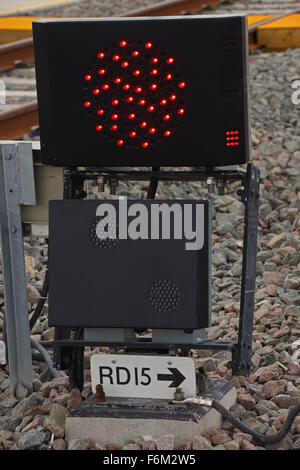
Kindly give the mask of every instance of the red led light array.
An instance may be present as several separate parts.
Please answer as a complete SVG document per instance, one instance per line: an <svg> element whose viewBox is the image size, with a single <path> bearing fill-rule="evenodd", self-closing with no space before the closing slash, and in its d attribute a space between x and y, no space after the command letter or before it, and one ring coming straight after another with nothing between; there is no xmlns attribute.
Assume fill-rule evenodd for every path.
<svg viewBox="0 0 300 470"><path fill-rule="evenodd" d="M92 65L83 77L85 92L83 103L97 133L109 138L116 145L123 148L130 148L147 149L158 143L168 139L174 132L176 127L184 117L186 111L184 100L187 84L185 77L181 76L176 57L171 54L161 53L156 44L151 41L132 41L127 38L120 38L116 46L98 49L97 58L97 63Z"/></svg>
<svg viewBox="0 0 300 470"><path fill-rule="evenodd" d="M226 131L226 146L230 148L238 147L239 145L239 131L237 130L230 130Z"/></svg>

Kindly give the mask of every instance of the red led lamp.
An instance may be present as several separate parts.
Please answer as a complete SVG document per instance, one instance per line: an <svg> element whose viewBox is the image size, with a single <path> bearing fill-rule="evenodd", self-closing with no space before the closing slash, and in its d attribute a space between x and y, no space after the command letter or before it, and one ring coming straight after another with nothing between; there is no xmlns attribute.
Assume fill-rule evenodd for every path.
<svg viewBox="0 0 300 470"><path fill-rule="evenodd" d="M234 148L239 146L239 131L237 130L226 131L226 146L230 148Z"/></svg>
<svg viewBox="0 0 300 470"><path fill-rule="evenodd" d="M184 116L185 112L184 96L185 96L186 83L180 72L175 56L161 52L154 42L148 41L140 44L129 39L122 39L114 49L103 49L97 53L97 65L93 65L83 77L85 92L82 105L88 109L91 123L97 133L102 135L120 147L134 147L144 150L152 147L173 135Z"/></svg>

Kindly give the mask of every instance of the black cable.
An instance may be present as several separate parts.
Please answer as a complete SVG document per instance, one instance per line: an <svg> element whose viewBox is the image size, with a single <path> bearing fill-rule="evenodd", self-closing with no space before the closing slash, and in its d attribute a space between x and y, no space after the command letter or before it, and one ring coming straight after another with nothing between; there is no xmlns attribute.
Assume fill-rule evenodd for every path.
<svg viewBox="0 0 300 470"><path fill-rule="evenodd" d="M159 180L157 176L153 176L150 178L150 182L148 191L147 195L147 199L155 199L156 191L157 191L158 183ZM153 166L152 169L152 171L159 171L160 167L158 166Z"/></svg>
<svg viewBox="0 0 300 470"><path fill-rule="evenodd" d="M49 284L49 277L48 262L47 260L46 272L43 285L42 287L41 294L39 299L35 310L30 320L30 330L31 332L38 319L40 315L45 304L46 299L48 294Z"/></svg>
<svg viewBox="0 0 300 470"><path fill-rule="evenodd" d="M52 380L53 377L52 377L48 367L46 367L44 371L39 375L39 380L42 382L44 382L48 380Z"/></svg>
<svg viewBox="0 0 300 470"><path fill-rule="evenodd" d="M58 370L54 368L52 361L48 353L44 347L39 344L39 343L31 338L31 343L32 347L38 350L42 355L48 367L48 369L51 374L54 378L61 377L61 375Z"/></svg>
<svg viewBox="0 0 300 470"><path fill-rule="evenodd" d="M40 362L45 362L45 360L43 356L41 354L37 353L32 353L32 360Z"/></svg>
<svg viewBox="0 0 300 470"><path fill-rule="evenodd" d="M211 406L215 409L227 420L237 428L243 432L252 436L256 440L265 445L273 444L277 443L283 439L289 431L295 418L300 412L300 405L298 405L292 409L290 411L286 420L281 428L279 432L273 435L269 436L259 433L251 429L244 424L239 420L232 415L228 410L217 401L213 399Z"/></svg>

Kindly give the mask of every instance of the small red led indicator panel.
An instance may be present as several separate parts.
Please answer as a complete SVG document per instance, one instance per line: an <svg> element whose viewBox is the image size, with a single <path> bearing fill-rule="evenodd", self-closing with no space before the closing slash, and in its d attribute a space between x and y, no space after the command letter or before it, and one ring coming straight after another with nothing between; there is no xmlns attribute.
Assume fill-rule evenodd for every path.
<svg viewBox="0 0 300 470"><path fill-rule="evenodd" d="M227 131L226 132L226 147L231 148L237 148L240 144L239 139L240 139L238 130L229 130Z"/></svg>
<svg viewBox="0 0 300 470"><path fill-rule="evenodd" d="M83 76L85 92L83 103L98 135L104 135L116 145L123 148L137 148L145 150L160 142L168 140L175 134L176 128L184 118L186 110L184 100L187 84L178 67L176 56L161 51L153 41L133 41L127 39L120 39L118 43L111 48L99 51L96 55L97 64L90 67ZM234 145L238 145L238 138L235 133Z"/></svg>

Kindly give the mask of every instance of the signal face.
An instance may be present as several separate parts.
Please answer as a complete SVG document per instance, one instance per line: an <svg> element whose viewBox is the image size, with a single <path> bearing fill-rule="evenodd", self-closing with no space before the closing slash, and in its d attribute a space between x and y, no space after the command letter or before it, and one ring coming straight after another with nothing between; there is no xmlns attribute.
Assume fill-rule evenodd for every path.
<svg viewBox="0 0 300 470"><path fill-rule="evenodd" d="M80 20L42 20L35 22L33 27L35 50L42 156L43 162L63 166L145 166L152 165L181 166L208 166L244 163L249 160L249 143L247 110L246 17L242 15L214 17L197 16L189 17ZM234 131L234 139L227 133Z"/></svg>
<svg viewBox="0 0 300 470"><path fill-rule="evenodd" d="M97 131L101 131L103 136L113 144L127 148L133 148L147 151L164 140L171 137L185 115L185 103L186 83L181 73L175 57L160 50L154 42L134 41L127 39L97 53L97 61L92 63L88 69L88 73L84 75L83 96L83 106L87 108L87 113L90 119L92 127Z"/></svg>

